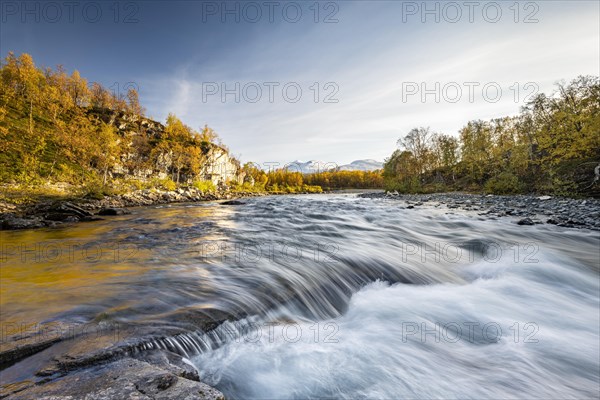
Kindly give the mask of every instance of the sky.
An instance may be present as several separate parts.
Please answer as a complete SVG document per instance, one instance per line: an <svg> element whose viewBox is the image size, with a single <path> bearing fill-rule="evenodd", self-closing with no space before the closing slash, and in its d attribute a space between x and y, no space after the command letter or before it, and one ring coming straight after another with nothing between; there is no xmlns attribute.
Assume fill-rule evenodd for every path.
<svg viewBox="0 0 600 400"><path fill-rule="evenodd" d="M293 160L318 160L342 165L358 159L384 160L395 150L397 140L415 127L429 127L434 131L455 135L467 121L514 115L535 92L551 93L557 82L567 82L579 75L600 75L600 2L595 1L321 1L57 1L4 1L0 2L0 53L3 58L10 52L31 54L38 66L63 66L69 71L77 69L83 77L123 94L131 84L138 89L147 115L163 122L170 112L197 130L206 124L215 130L233 153L244 162L284 164Z"/></svg>

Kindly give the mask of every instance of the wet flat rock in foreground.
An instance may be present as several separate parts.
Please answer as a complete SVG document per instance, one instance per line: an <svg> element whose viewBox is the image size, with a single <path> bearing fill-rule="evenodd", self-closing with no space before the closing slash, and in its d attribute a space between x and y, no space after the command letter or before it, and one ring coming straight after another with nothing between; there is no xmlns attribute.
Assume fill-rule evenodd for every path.
<svg viewBox="0 0 600 400"><path fill-rule="evenodd" d="M117 399L144 399L218 400L224 398L223 394L214 388L190 378L189 372L175 366L171 366L167 369L156 366L144 361L131 358L125 358L111 363L79 371L43 385L34 386L13 394L7 399L38 399L42 400L59 399L63 400L72 399L100 400Z"/></svg>

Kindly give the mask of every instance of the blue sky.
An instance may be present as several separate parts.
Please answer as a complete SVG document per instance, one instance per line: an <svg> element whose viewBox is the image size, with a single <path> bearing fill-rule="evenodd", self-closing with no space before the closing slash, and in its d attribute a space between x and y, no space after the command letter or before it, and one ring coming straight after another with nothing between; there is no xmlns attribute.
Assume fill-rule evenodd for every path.
<svg viewBox="0 0 600 400"><path fill-rule="evenodd" d="M437 131L454 134L469 120L515 114L528 94L550 91L556 81L572 79L580 74L600 74L600 3L596 1L477 2L469 7L468 2L323 1L269 2L134 1L65 2L1 2L0 50L3 57L10 51L30 53L38 65L78 69L85 78L115 89L135 81L148 115L163 121L170 111L196 129L208 123L242 161L271 162L314 159L342 164L362 158L384 159L393 151L397 139L416 126L428 126Z"/></svg>

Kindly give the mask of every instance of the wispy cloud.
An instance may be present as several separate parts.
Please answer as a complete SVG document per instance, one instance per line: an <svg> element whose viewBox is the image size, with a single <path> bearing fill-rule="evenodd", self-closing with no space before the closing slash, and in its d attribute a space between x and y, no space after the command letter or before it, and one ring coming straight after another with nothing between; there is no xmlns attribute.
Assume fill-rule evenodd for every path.
<svg viewBox="0 0 600 400"><path fill-rule="evenodd" d="M483 23L470 25L434 24L414 27L398 23L390 27L391 19L383 6L375 10L369 9L372 19L364 19L365 6L362 2L357 6L349 7L340 22L331 26L312 25L303 30L283 25L255 30L245 45L235 44L236 52L224 51L208 60L198 56L182 59L181 67L172 73L153 78L148 84L162 89L150 91L162 98L152 103L153 110L173 111L197 128L206 123L216 129L235 152L241 152L246 160L283 162L295 159L320 159L345 163L360 158L383 158L390 153L398 137L414 126L426 126L453 134L470 119L485 118L517 113L527 92L522 86L533 81L538 91L549 91L556 80L573 78L577 75L598 73L599 48L597 4L580 3L577 7L554 5L543 7L539 23L526 25L507 22L496 24ZM273 103L266 101L267 91L263 86L263 99L255 103L246 101L234 102L231 94L223 104L216 95L206 102L201 98L205 82L226 82L230 90L239 81L241 86L250 82L279 82ZM478 82L475 101L469 101L466 91L456 104L446 101L435 102L431 94L422 102L419 94L403 100L403 89L407 82L424 83L429 90L436 84ZM333 81L339 89L336 105L313 101L314 92L309 88L315 82L319 83L320 96L327 94L322 85ZM303 89L303 98L295 104L284 100L280 89L287 82L297 82ZM498 102L484 101L480 86L490 82L499 84L504 92ZM513 84L519 84L519 101L515 103Z"/></svg>

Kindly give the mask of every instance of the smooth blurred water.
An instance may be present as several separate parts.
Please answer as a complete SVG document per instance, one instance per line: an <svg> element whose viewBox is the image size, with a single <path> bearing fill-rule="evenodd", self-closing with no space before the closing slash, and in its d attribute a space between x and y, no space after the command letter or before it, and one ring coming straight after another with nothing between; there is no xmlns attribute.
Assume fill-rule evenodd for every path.
<svg viewBox="0 0 600 400"><path fill-rule="evenodd" d="M202 379L223 391L228 398L591 398L599 397L600 352L599 301L600 239L597 232L556 227L552 225L518 226L510 219L491 220L476 214L429 206L406 209L400 201L357 198L354 194L247 198L244 205L224 206L215 203L143 208L108 221L59 229L1 233L5 250L2 268L2 322L110 321L129 326L152 326L152 332L168 332L172 326L189 332L164 339L150 339L142 349L169 348L187 357L198 369ZM76 242L81 244L70 258L33 257L32 243L65 247ZM211 333L202 332L195 322L199 316L216 319L215 311L231 319ZM96 257L84 257L80 247L87 247ZM23 244L30 247L24 252L15 248Z"/></svg>
<svg viewBox="0 0 600 400"><path fill-rule="evenodd" d="M380 281L368 285L353 295L347 312L340 317L317 323L302 321L277 325L273 328L263 322L254 323L262 328L260 336L253 332L222 345L217 349L193 358L203 380L218 387L232 398L428 398L597 398L599 387L598 282L594 274L579 270L579 266L551 255L540 254L540 263L523 266L506 259L494 265L481 261L461 272L468 283L442 283L427 285L388 284Z"/></svg>

